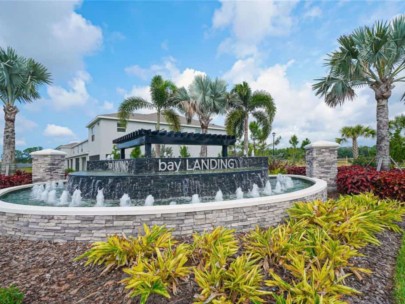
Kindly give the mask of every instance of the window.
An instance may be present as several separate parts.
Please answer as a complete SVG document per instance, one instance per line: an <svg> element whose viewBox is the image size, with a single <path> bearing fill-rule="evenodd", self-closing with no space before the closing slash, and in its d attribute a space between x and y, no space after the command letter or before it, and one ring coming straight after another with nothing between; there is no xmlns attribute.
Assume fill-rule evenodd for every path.
<svg viewBox="0 0 405 304"><path fill-rule="evenodd" d="M95 135L93 135L95 134L91 135L91 140L94 141L95 139Z"/></svg>
<svg viewBox="0 0 405 304"><path fill-rule="evenodd" d="M121 122L117 122L117 132L126 132L126 127L125 123Z"/></svg>

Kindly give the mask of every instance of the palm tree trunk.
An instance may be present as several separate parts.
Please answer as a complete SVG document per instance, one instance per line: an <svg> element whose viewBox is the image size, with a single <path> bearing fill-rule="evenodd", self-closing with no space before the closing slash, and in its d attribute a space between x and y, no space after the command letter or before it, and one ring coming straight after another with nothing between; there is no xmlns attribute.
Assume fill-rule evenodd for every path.
<svg viewBox="0 0 405 304"><path fill-rule="evenodd" d="M157 110L157 119L156 130L160 130L160 121L161 111L159 107ZM155 156L156 158L160 158L160 154L161 150L160 148L160 144L155 144Z"/></svg>
<svg viewBox="0 0 405 304"><path fill-rule="evenodd" d="M199 118L200 122L201 130L202 134L206 134L208 132L209 120L203 118ZM200 152L200 157L207 157L207 146L202 144Z"/></svg>
<svg viewBox="0 0 405 304"><path fill-rule="evenodd" d="M15 173L15 121L16 115L18 111L17 107L7 104L3 107L4 113L5 123L3 141L3 153L2 160L1 173L8 175Z"/></svg>
<svg viewBox="0 0 405 304"><path fill-rule="evenodd" d="M388 104L388 99L377 99L377 118L376 116L377 122L377 164L382 160L381 170L390 170L390 164L389 141L389 127Z"/></svg>
<svg viewBox="0 0 405 304"><path fill-rule="evenodd" d="M353 159L357 159L359 155L358 146L357 138L352 138L352 145Z"/></svg>
<svg viewBox="0 0 405 304"><path fill-rule="evenodd" d="M244 119L244 156L248 156L248 116L249 116L247 112L246 115Z"/></svg>

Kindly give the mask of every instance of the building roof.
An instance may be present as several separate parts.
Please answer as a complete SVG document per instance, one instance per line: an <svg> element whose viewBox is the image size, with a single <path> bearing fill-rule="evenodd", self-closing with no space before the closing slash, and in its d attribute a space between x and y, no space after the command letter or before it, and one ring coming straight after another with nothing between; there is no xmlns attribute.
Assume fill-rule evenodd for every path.
<svg viewBox="0 0 405 304"><path fill-rule="evenodd" d="M73 147L78 144L78 142L74 142L72 143L60 145L54 149L59 150L63 148L68 149Z"/></svg>
<svg viewBox="0 0 405 304"><path fill-rule="evenodd" d="M136 113L132 113L129 118L128 120L131 121L138 121L143 122L156 123L156 119L157 115L156 113L144 114ZM89 128L99 120L102 119L107 119L118 120L118 113L112 113L108 114L104 114L96 116L86 127ZM190 124L187 124L186 118L183 116L179 115L180 119L180 122L182 126L191 126L200 127L200 122L197 120L193 119ZM210 124L208 128L215 129L224 130L226 129L222 126L214 124ZM163 124L167 124L167 122L164 117L165 116L161 115L160 122Z"/></svg>

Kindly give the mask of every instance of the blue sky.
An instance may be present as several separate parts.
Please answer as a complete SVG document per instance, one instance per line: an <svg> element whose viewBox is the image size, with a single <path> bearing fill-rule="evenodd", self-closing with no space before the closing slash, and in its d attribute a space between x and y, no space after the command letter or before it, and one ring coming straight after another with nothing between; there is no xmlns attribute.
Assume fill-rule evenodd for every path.
<svg viewBox="0 0 405 304"><path fill-rule="evenodd" d="M311 86L313 79L324 76L323 58L337 47L336 39L341 35L348 34L358 26L370 24L377 20L388 20L405 12L405 1L223 1L60 1L0 1L0 47L12 46L22 55L32 57L46 65L53 75L53 85L41 88L42 98L31 104L19 106L20 112L17 118L17 149L39 145L48 148L87 138L86 124L98 114L115 112L124 97L135 95L149 99L148 84L152 76L159 73L181 86L188 86L195 75L202 73L225 79L230 87L241 81L248 81L255 90L266 90L273 95L278 109L273 126L274 131L283 137L283 144L288 146L288 138L296 133L301 141L306 137L312 140L334 140L342 126L360 123L375 127L375 102L371 93L367 88L360 90L355 101L334 109L329 108L312 93ZM399 99L405 89L403 85L396 88L390 100L390 117L405 113L405 107ZM213 122L223 123L223 117L217 116ZM373 144L372 139L361 143Z"/></svg>

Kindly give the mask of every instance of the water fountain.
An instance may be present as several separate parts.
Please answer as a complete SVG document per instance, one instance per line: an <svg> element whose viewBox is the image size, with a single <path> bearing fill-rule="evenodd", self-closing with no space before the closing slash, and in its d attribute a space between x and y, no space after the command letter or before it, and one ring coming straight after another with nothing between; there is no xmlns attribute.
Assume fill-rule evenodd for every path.
<svg viewBox="0 0 405 304"><path fill-rule="evenodd" d="M49 191L46 202L47 202L47 203L52 205L57 203L56 192L56 190L54 189L50 191Z"/></svg>
<svg viewBox="0 0 405 304"><path fill-rule="evenodd" d="M196 204L201 202L198 194L194 194L192 195L191 204Z"/></svg>
<svg viewBox="0 0 405 304"><path fill-rule="evenodd" d="M81 205L80 204L82 199L81 192L79 189L76 189L73 193L72 198L72 202L71 200L70 206L74 206L73 207Z"/></svg>
<svg viewBox="0 0 405 304"><path fill-rule="evenodd" d="M243 199L244 195L243 191L242 191L241 187L238 187L236 191L236 198L239 199Z"/></svg>
<svg viewBox="0 0 405 304"><path fill-rule="evenodd" d="M221 190L217 190L219 191L217 192L215 197L215 201L223 201L223 194Z"/></svg>
<svg viewBox="0 0 405 304"><path fill-rule="evenodd" d="M103 207L104 205L104 198L103 189L100 189L99 188L98 193L96 197L96 205L94 206L99 207Z"/></svg>
<svg viewBox="0 0 405 304"><path fill-rule="evenodd" d="M263 190L263 194L266 195L270 195L272 194L272 190L271 186L270 181L267 181L265 186Z"/></svg>
<svg viewBox="0 0 405 304"><path fill-rule="evenodd" d="M64 205L68 204L69 196L69 192L65 190L64 190L61 195L59 200L59 204L62 205Z"/></svg>
<svg viewBox="0 0 405 304"><path fill-rule="evenodd" d="M257 184L253 184L253 186L250 192L249 191L249 196L255 198L260 197L259 188Z"/></svg>
<svg viewBox="0 0 405 304"><path fill-rule="evenodd" d="M131 206L131 200L128 194L126 193L124 193L122 197L120 199L120 206L122 207L126 207Z"/></svg>
<svg viewBox="0 0 405 304"><path fill-rule="evenodd" d="M145 200L145 206L153 206L154 202L155 201L153 196L152 195L148 195L146 199Z"/></svg>

